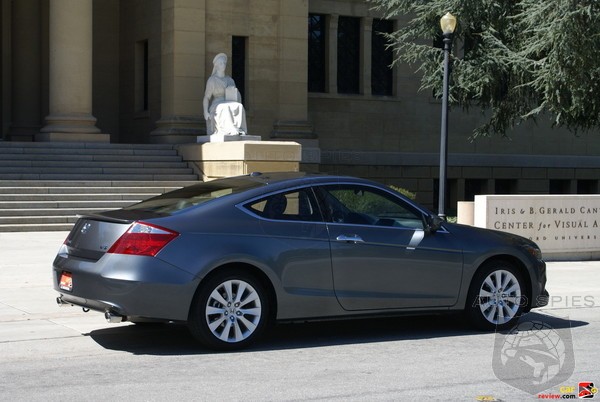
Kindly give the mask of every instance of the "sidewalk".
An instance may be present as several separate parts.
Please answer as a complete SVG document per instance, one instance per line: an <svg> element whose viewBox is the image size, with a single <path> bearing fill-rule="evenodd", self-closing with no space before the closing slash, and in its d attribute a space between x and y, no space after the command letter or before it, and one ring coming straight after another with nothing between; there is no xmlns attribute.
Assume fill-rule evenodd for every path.
<svg viewBox="0 0 600 402"><path fill-rule="evenodd" d="M129 323L107 324L102 314L95 312L84 314L80 308L74 307L59 308L55 301L58 294L52 287L51 270L52 262L60 246L69 232L18 232L16 233L0 233L0 343L33 339L43 339L70 336L79 336L104 327L114 327L118 325L132 325ZM548 262L548 288L551 296L549 304L543 310L559 310L574 307L591 307L600 305L600 261L585 261L583 262Z"/></svg>
<svg viewBox="0 0 600 402"><path fill-rule="evenodd" d="M103 327L128 324L108 324L104 319L102 314L95 313L83 314L82 309L74 307L58 307L55 301L58 294L52 287L51 270L53 260L60 246L66 238L68 232L21 232L9 233L1 232L0 240L0 343L33 339L45 339L69 336L78 336Z"/></svg>

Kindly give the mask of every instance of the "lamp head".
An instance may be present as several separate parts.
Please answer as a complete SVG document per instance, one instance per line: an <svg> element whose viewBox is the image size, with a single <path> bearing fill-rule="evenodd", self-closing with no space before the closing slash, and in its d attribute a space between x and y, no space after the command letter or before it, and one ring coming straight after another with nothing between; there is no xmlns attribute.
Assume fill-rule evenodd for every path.
<svg viewBox="0 0 600 402"><path fill-rule="evenodd" d="M440 20L440 24L443 34L448 35L453 34L455 30L457 21L455 16L454 16L449 12L447 12Z"/></svg>

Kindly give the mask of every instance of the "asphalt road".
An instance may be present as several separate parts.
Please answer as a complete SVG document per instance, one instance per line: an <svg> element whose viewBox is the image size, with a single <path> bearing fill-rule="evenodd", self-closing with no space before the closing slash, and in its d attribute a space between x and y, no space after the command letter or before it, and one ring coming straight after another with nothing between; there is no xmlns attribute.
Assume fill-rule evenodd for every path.
<svg viewBox="0 0 600 402"><path fill-rule="evenodd" d="M21 401L97 400L101 401L142 400L261 401L332 400L346 401L483 400L518 401L540 399L540 394L575 395L580 382L600 382L600 262L549 263L549 290L553 297L549 306L523 317L519 333L500 334L473 332L456 316L412 317L279 325L256 348L236 353L212 353L197 346L185 327L173 325L106 324L101 313L84 313L78 307L58 308L54 301L56 295L50 284L51 262L66 232L47 233L0 233L0 400Z"/></svg>

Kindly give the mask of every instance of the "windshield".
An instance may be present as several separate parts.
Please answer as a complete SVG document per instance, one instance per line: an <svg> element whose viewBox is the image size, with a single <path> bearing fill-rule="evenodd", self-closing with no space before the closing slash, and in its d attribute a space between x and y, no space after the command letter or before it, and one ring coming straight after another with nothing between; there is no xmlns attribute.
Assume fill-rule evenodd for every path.
<svg viewBox="0 0 600 402"><path fill-rule="evenodd" d="M126 210L142 210L169 214L225 196L237 193L262 186L264 183L252 180L247 177L222 179L206 182L169 192L161 195L124 208Z"/></svg>

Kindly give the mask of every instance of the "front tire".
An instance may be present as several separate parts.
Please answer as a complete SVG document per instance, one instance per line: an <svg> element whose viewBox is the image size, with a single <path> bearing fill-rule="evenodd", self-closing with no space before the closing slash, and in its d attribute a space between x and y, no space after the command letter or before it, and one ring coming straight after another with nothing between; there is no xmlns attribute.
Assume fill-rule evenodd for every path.
<svg viewBox="0 0 600 402"><path fill-rule="evenodd" d="M472 281L469 291L466 309L467 317L476 328L484 330L501 330L513 327L522 313L527 300L522 275L514 265L503 261L497 261L486 264L477 272Z"/></svg>
<svg viewBox="0 0 600 402"><path fill-rule="evenodd" d="M240 270L233 270L218 273L201 286L192 304L188 325L193 336L206 346L216 350L231 350L243 348L255 342L261 335L268 322L270 309L267 293L262 284L253 276Z"/></svg>

